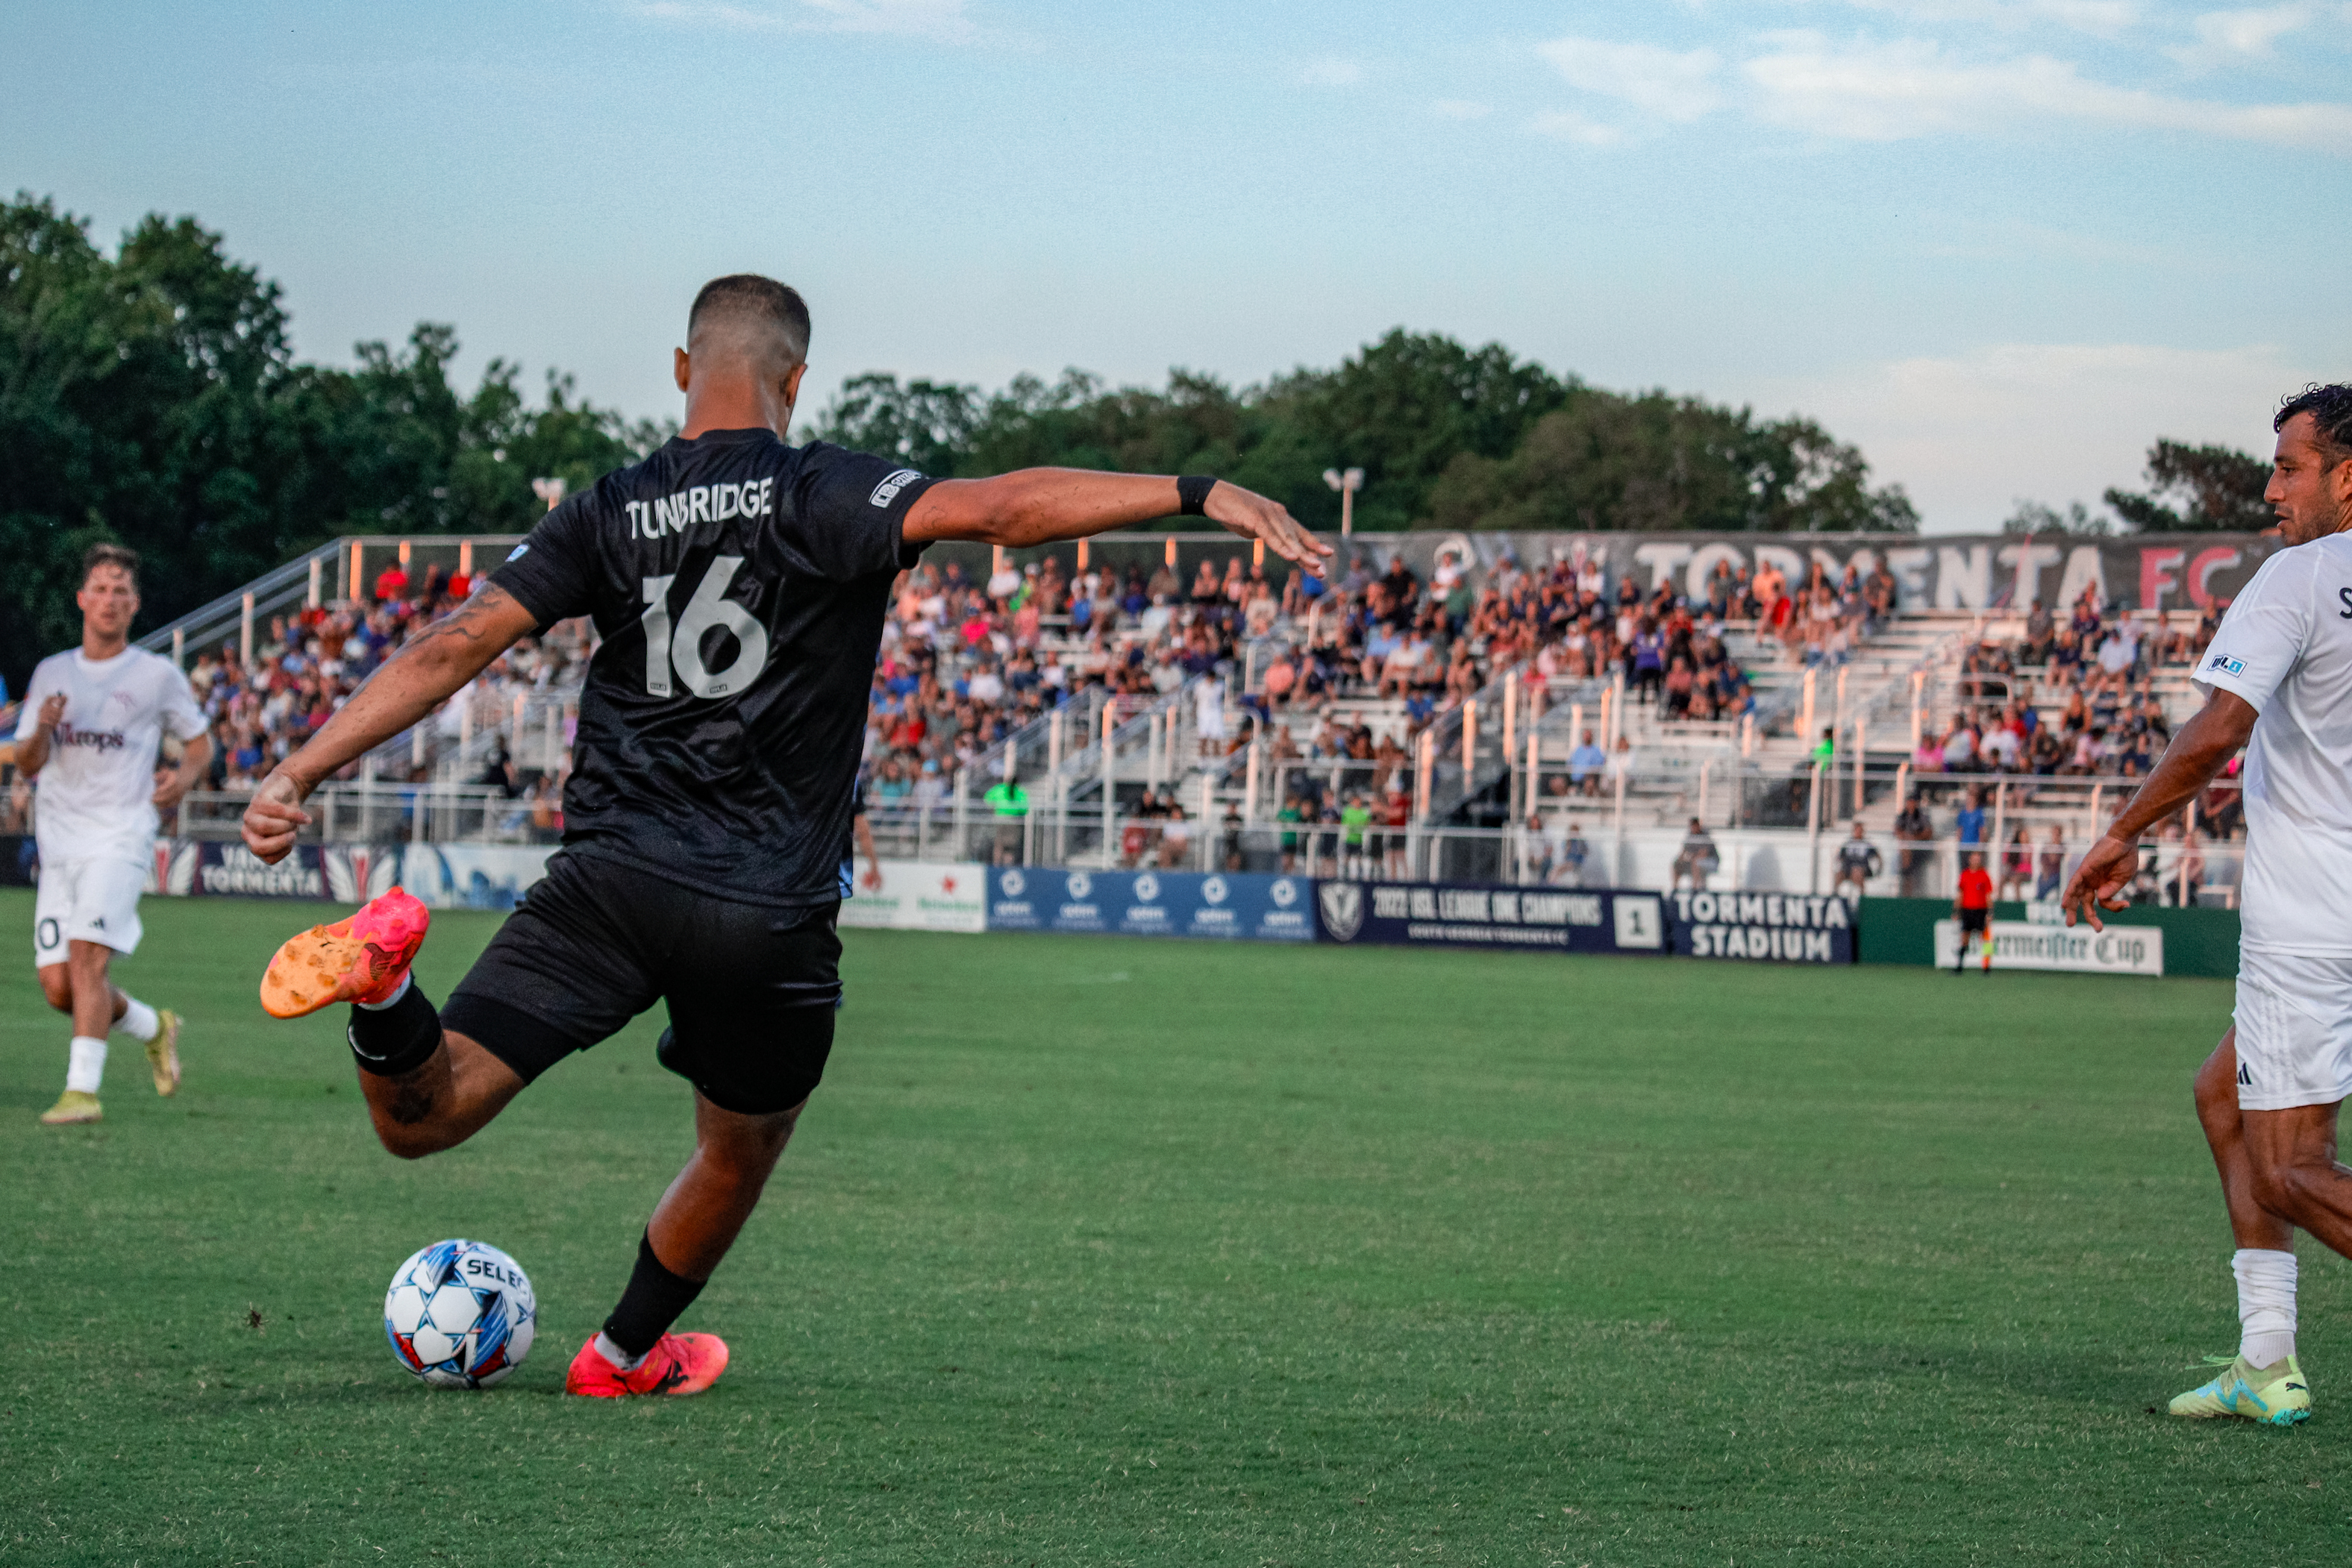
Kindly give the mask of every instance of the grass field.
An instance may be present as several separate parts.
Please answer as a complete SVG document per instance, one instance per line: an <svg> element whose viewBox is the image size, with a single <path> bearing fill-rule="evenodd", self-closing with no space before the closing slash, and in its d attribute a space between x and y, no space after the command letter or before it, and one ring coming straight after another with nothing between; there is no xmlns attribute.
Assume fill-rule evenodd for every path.
<svg viewBox="0 0 2352 1568"><path fill-rule="evenodd" d="M830 1074L745 1239L686 1322L729 1336L734 1369L703 1399L605 1405L562 1397L563 1366L623 1283L645 1213L688 1152L688 1090L654 1066L648 1023L552 1072L469 1146L415 1165L384 1156L368 1134L335 1016L270 1026L252 1001L258 963L307 909L280 904L149 900L147 946L119 973L137 993L191 1014L186 1089L157 1101L135 1048L117 1040L100 1127L36 1126L61 1082L67 1029L41 1007L27 965L28 896L0 896L0 1563L2310 1563L2352 1544L2352 1350L2345 1267L2306 1245L2302 1340L2321 1413L2293 1432L2177 1423L2153 1413L2236 1336L2225 1221L2187 1099L2187 1077L2226 1019L2227 983L1729 966L1076 938L848 935L851 999ZM383 1282L414 1247L450 1233L494 1240L531 1271L542 1311L537 1352L503 1389L431 1393L395 1369L378 1324ZM419 973L443 997L493 922L443 916Z"/></svg>

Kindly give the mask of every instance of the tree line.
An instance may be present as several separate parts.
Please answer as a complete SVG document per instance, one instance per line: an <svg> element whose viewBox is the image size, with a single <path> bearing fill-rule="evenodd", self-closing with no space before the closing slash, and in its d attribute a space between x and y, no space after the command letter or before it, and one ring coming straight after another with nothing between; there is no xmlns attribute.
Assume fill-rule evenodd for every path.
<svg viewBox="0 0 2352 1568"><path fill-rule="evenodd" d="M297 361L279 286L226 255L221 236L188 218L145 217L109 256L91 242L88 223L23 193L0 206L0 674L19 692L37 658L79 640L72 593L82 552L100 539L128 544L143 557L142 632L229 591L302 550L344 532L525 531L541 509L530 481L554 476L577 487L652 449L668 432L581 399L569 377L551 371L537 399L525 392L519 366L493 360L469 393L451 382L455 329L420 323L403 344L360 343L352 370Z"/></svg>
<svg viewBox="0 0 2352 1568"><path fill-rule="evenodd" d="M280 287L192 217L146 216L108 254L91 240L89 222L24 193L0 206L0 674L19 690L34 661L79 636L71 596L81 552L100 539L128 543L144 557L142 632L341 533L523 532L541 510L530 481L560 476L574 490L650 451L675 428L595 405L554 370L533 396L515 363L493 359L470 392L452 382L456 329L421 322L403 343L361 342L349 369L297 361ZM1050 381L1024 374L999 390L878 372L853 376L803 430L940 475L976 476L1041 464L1158 472L1212 472L1279 498L1311 527L1336 528L1341 507L1325 471L1361 468L1356 527L1591 530L1916 531L1917 514L1899 486L1874 486L1862 453L1807 418L1768 419L1691 396L1604 391L1510 353L1398 329L1329 369L1301 368L1245 388L1179 369L1162 388L1116 387L1076 369ZM2151 454L2148 492L2105 497L2128 528L2163 529L2264 527L2261 464L2242 454L2161 441Z"/></svg>
<svg viewBox="0 0 2352 1568"><path fill-rule="evenodd" d="M1611 530L1916 531L1917 516L1899 486L1873 487L1864 455L1806 418L1770 420L1692 397L1610 392L1515 357L1499 343L1471 349L1445 337L1397 329L1329 370L1300 369L1239 391L1214 377L1175 370L1165 390L1113 387L1076 369L1051 382L1025 374L991 395L972 386L875 372L850 378L814 427L824 439L898 457L931 474L976 477L1036 463L1219 475L1277 498L1313 528L1337 528L1341 500L1325 480L1326 470L1361 468L1364 484L1354 503L1354 526L1372 531L1412 528Z"/></svg>

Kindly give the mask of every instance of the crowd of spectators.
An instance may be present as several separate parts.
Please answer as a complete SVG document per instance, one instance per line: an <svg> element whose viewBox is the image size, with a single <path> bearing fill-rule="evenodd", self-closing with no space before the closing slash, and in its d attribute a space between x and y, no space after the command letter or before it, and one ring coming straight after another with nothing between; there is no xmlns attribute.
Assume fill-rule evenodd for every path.
<svg viewBox="0 0 2352 1568"><path fill-rule="evenodd" d="M2217 614L2209 612L2199 628L2144 622L2133 612L2111 617L2088 590L2063 622L2045 607L2035 606L2021 638L1979 643L1964 653L1958 680L1965 701L1938 734L1924 734L1912 761L1914 774L2144 778L2170 738L2170 721L2155 685L2162 668L2187 669L2219 625Z"/></svg>
<svg viewBox="0 0 2352 1568"><path fill-rule="evenodd" d="M365 601L272 617L247 664L234 642L196 656L188 673L192 690L212 724L214 750L205 789L232 795L249 793L275 765L320 728L357 686L418 629L457 606L482 580L431 565L414 577L396 565L378 575ZM578 684L588 651L585 622L574 620L519 642L459 693L434 722L446 743L466 727L462 705L472 705L479 727L487 734L508 711L516 691L562 689ZM494 742L482 764L462 781L495 789L518 804L535 837L553 838L562 829L562 778L568 769L568 744L556 747L555 767L520 765L502 742ZM409 768L404 759L389 774L396 782L423 783L432 768ZM353 764L341 778L359 778L364 765Z"/></svg>
<svg viewBox="0 0 2352 1568"><path fill-rule="evenodd" d="M870 800L886 807L944 800L954 775L1055 706L1098 692L1133 706L1179 689L1192 676L1231 665L1254 618L1270 626L1276 602L1261 571L1245 572L1235 556L1221 574L1205 559L1189 591L1166 564L1148 576L1139 568L1088 570L1071 579L1059 558L1051 556L1016 570L1008 567L976 583L958 562L918 564L896 587L872 680L865 761Z"/></svg>
<svg viewBox="0 0 2352 1568"><path fill-rule="evenodd" d="M1400 558L1377 574L1360 553L1337 581L1290 583L1284 602L1300 633L1267 668L1263 699L1270 710L1345 695L1389 697L1404 703L1408 739L1436 715L1465 701L1510 664L1527 663L1531 687L1571 687L1622 673L1632 701L1655 705L1665 720L1729 720L1751 711L1755 701L1746 673L1725 648L1726 623L1751 620L1789 636L1796 657L1840 657L1870 616L1864 581L1856 571L1843 591L1815 569L1821 615L1801 614L1782 576L1769 568L1760 579L1724 562L1696 600L1665 582L1645 594L1633 573L1619 573L1613 590L1599 559L1565 556L1536 570L1506 556L1475 593L1459 561L1442 555L1425 585Z"/></svg>

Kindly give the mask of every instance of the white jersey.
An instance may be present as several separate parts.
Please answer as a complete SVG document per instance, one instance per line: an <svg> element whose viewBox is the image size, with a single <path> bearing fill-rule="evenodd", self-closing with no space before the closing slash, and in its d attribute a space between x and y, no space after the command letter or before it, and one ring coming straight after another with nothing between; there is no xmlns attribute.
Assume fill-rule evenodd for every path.
<svg viewBox="0 0 2352 1568"><path fill-rule="evenodd" d="M2243 780L2248 843L2241 902L2242 946L2300 956L2352 955L2352 537L2337 534L2270 555L2235 600L2197 667L2196 684L2239 695L2260 713L2247 751Z"/></svg>
<svg viewBox="0 0 2352 1568"><path fill-rule="evenodd" d="M111 658L94 662L77 650L51 656L37 664L24 700L16 738L24 742L37 730L40 710L52 695L62 692L68 701L37 784L36 838L44 864L107 860L143 863L152 852L159 819L151 800L163 735L186 740L205 733L207 725L184 675L168 660L133 646Z"/></svg>

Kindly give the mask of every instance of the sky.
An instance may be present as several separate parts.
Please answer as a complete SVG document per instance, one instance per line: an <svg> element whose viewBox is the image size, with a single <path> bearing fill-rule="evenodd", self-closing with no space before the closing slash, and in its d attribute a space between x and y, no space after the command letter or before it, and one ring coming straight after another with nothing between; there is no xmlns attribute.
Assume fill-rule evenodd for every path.
<svg viewBox="0 0 2352 1568"><path fill-rule="evenodd" d="M982 384L1074 366L1146 385L1181 366L1245 385L1297 366L1329 366L1394 326L1490 341L1605 388L1655 389L1819 419L1911 493L1930 532L1995 528L2021 497L2060 506L2137 484L2145 450L2158 435L2267 452L2279 396L2352 370L2352 4L2329 0L2219 10L2147 0L1805 0L1743 5L1193 3L1178 7L1013 0L550 0L513 5L18 3L0 113L0 187L52 196L110 245L143 213L194 214L284 287L300 354L335 363L424 319L456 323L469 380L491 355L574 373L583 394L638 416L677 412L667 360L696 287L721 271L761 270L800 287L816 319L803 409L814 413L845 375L874 370Z"/></svg>

